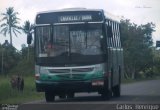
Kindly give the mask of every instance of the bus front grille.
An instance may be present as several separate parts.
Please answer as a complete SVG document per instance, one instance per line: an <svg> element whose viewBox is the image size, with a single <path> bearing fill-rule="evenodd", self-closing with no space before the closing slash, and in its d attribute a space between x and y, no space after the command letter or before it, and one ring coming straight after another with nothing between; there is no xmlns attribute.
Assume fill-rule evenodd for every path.
<svg viewBox="0 0 160 110"><path fill-rule="evenodd" d="M61 80L83 80L84 79L86 74L58 74L60 75L55 75Z"/></svg>
<svg viewBox="0 0 160 110"><path fill-rule="evenodd" d="M81 72L89 72L93 71L94 68L93 67L91 68L74 68L72 69L72 73Z"/></svg>
<svg viewBox="0 0 160 110"><path fill-rule="evenodd" d="M89 67L91 68L77 68L63 69L49 69L47 70L51 73L79 73L88 72L92 72L94 69L94 67Z"/></svg>
<svg viewBox="0 0 160 110"><path fill-rule="evenodd" d="M49 72L52 73L70 73L70 69L49 69Z"/></svg>
<svg viewBox="0 0 160 110"><path fill-rule="evenodd" d="M94 67L85 67L81 68L83 67L79 68L74 68L76 67L72 68L60 68L52 69L48 69L49 73L54 74L55 74L56 77L60 80L84 80L87 74L88 73L89 73L94 71Z"/></svg>

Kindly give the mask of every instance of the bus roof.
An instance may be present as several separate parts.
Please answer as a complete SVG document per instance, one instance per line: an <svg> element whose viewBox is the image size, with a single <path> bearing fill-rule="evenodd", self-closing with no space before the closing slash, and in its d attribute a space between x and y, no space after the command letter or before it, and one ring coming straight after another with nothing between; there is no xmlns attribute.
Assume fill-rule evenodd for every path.
<svg viewBox="0 0 160 110"><path fill-rule="evenodd" d="M111 21L120 23L120 17L114 15L110 13L105 11L105 15L106 19L109 19Z"/></svg>
<svg viewBox="0 0 160 110"><path fill-rule="evenodd" d="M120 18L119 17L112 14L103 10L104 9L89 9L81 7L78 7L74 8L67 8L55 10L44 11L38 12L36 16L40 15L41 14L45 14L54 13L55 11L55 13L59 12L57 13L62 12L75 12L78 11L76 12L80 11L84 12L87 11L85 12L90 11L95 11L104 13L105 18L111 21L115 22L120 23Z"/></svg>
<svg viewBox="0 0 160 110"><path fill-rule="evenodd" d="M46 13L59 12L63 12L68 11L66 12L71 11L103 11L103 9L94 9L80 8L66 8L62 9L54 10L44 11L38 12L37 15L40 14Z"/></svg>

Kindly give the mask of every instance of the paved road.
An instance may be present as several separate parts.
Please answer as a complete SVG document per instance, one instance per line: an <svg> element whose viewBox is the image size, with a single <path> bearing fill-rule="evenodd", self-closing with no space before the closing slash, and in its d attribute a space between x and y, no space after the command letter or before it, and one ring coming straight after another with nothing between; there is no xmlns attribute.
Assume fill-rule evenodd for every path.
<svg viewBox="0 0 160 110"><path fill-rule="evenodd" d="M72 105L73 107L70 108L70 110L73 109L75 110L74 105L77 108L82 107L86 108L91 109L89 105L92 105L93 108L91 108L95 110L98 109L100 107L103 107L100 109L106 109L106 105L111 105L117 106L117 104L123 104L121 105L130 104L160 104L160 80L151 80L149 81L137 82L129 84L122 84L121 87L121 97L117 98L112 98L111 100L107 101L103 101L98 93L79 93L75 95L75 98L71 99L65 99L61 100L57 97L56 96L56 101L53 103L49 103L50 106L54 105L54 107L58 105L63 105L70 106ZM45 100L40 100L42 101L35 101L27 103L29 104L34 104L47 105L48 108L48 103L45 102ZM64 107L60 109L63 110L61 109L66 108ZM99 105L99 107L98 106L96 105ZM58 106L61 107L63 106ZM36 109L35 107L34 109ZM103 105L105 106L102 106Z"/></svg>

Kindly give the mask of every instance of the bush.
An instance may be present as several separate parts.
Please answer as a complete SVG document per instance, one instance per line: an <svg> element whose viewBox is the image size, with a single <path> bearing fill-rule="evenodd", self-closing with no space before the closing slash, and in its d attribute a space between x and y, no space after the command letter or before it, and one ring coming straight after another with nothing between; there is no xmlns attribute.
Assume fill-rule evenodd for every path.
<svg viewBox="0 0 160 110"><path fill-rule="evenodd" d="M17 64L18 65L14 67L10 72L10 74L13 74L11 75L15 74L17 74L15 75L19 74L23 76L29 76L34 74L34 60L31 60L23 59Z"/></svg>

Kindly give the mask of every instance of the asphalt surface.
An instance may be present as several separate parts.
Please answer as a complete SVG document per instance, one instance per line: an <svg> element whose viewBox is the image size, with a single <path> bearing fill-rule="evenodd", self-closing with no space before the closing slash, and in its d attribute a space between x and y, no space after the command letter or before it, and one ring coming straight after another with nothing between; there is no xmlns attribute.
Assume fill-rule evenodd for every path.
<svg viewBox="0 0 160 110"><path fill-rule="evenodd" d="M108 101L104 101L98 93L79 93L75 94L75 98L69 99L63 99L63 100L56 97L56 101L52 103L46 103L45 99L37 101L29 102L26 104L21 105L19 108L22 108L19 110L26 110L23 108L29 109L31 109L26 107L35 107L34 110L38 110L42 109L49 110L91 110L129 110L129 109L133 110L140 109L135 107L137 107L137 105L142 104L146 105L147 104L145 107L149 107L147 108L143 108L144 107L143 105L142 108L143 110L151 110L148 105L153 105L153 107L158 107L158 108L154 110L160 110L160 80L151 80L149 81L138 82L127 84L122 84L121 87L121 97L116 98L114 97ZM138 106L139 107L141 107L142 106Z"/></svg>

